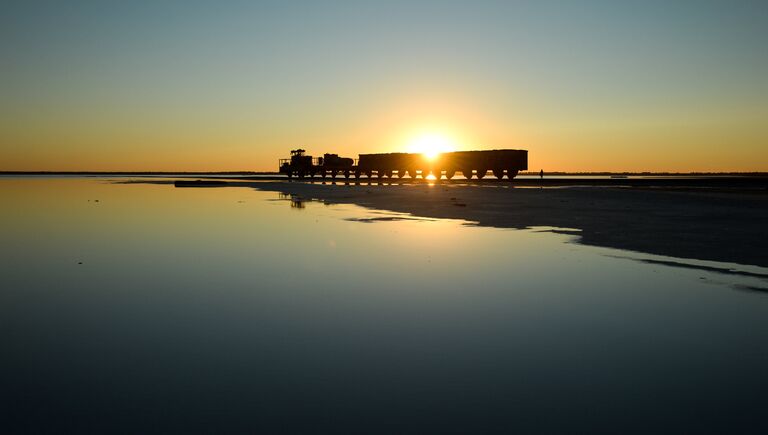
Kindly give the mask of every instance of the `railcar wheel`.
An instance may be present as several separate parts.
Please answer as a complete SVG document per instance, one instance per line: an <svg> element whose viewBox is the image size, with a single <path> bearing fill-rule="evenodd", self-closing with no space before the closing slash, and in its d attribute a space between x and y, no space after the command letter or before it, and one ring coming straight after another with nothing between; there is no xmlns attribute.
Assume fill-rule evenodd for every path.
<svg viewBox="0 0 768 435"><path fill-rule="evenodd" d="M487 172L487 169L479 169L478 171L477 169L477 174L476 174L478 179L483 179L485 176Z"/></svg>
<svg viewBox="0 0 768 435"><path fill-rule="evenodd" d="M426 180L429 175L430 171L429 170L423 169L421 172L422 178Z"/></svg>
<svg viewBox="0 0 768 435"><path fill-rule="evenodd" d="M337 170L332 170L331 173L331 178L334 179L336 178L337 174Z"/></svg>
<svg viewBox="0 0 768 435"><path fill-rule="evenodd" d="M350 177L350 172L349 170L345 170L343 176L344 174L344 178L347 179Z"/></svg>
<svg viewBox="0 0 768 435"><path fill-rule="evenodd" d="M508 169L507 174L510 180L514 179L517 175L518 174L518 170L514 169Z"/></svg>
<svg viewBox="0 0 768 435"><path fill-rule="evenodd" d="M448 169L450 170L446 170L445 176L448 180L452 179L455 174L455 170L453 169Z"/></svg>
<svg viewBox="0 0 768 435"><path fill-rule="evenodd" d="M442 170L438 169L434 170L433 169L432 173L435 177L436 180L440 180L440 179L442 176Z"/></svg>
<svg viewBox="0 0 768 435"><path fill-rule="evenodd" d="M466 179L471 179L473 175L473 173L471 169L465 169L461 171L463 175Z"/></svg>
<svg viewBox="0 0 768 435"><path fill-rule="evenodd" d="M356 170L355 172L354 170L354 176L357 180L358 179L361 177L361 172Z"/></svg>
<svg viewBox="0 0 768 435"><path fill-rule="evenodd" d="M496 176L497 179L501 180L504 176L504 170L499 168L500 169L493 169L493 175Z"/></svg>
<svg viewBox="0 0 768 435"><path fill-rule="evenodd" d="M392 178L392 171L391 169L387 169L387 170L380 171L381 176L384 176L388 178Z"/></svg>
<svg viewBox="0 0 768 435"><path fill-rule="evenodd" d="M404 169L398 169L398 175L397 173L398 178L402 178L405 177L407 171Z"/></svg>

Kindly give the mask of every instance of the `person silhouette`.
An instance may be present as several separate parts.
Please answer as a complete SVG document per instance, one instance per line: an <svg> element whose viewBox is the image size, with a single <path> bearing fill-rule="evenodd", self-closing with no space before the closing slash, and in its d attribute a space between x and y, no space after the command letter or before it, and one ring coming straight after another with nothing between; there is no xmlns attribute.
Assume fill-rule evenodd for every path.
<svg viewBox="0 0 768 435"><path fill-rule="evenodd" d="M544 174L543 169L541 170L539 176L540 174L540 179L544 180L543 179Z"/></svg>

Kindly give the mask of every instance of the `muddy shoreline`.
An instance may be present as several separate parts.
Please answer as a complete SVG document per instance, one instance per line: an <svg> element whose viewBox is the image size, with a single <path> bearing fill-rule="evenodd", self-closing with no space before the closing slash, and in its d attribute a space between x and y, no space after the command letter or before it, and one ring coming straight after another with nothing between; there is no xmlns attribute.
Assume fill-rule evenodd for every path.
<svg viewBox="0 0 768 435"><path fill-rule="evenodd" d="M605 185L617 180L601 180L599 185L584 184L584 180L546 180L542 182L477 184L473 183L419 182L391 183L364 180L360 182L324 181L305 182L230 180L225 185L278 192L299 200L316 200L331 204L343 203L431 218L462 219L481 226L522 229L541 226L576 229L580 243L657 255L768 267L768 179L761 177L723 177L714 179L702 178L641 180L634 184L622 179L621 184ZM121 182L172 184L171 180L134 180Z"/></svg>
<svg viewBox="0 0 768 435"><path fill-rule="evenodd" d="M299 198L323 201L327 203L348 203L373 208L411 214L424 217L462 219L484 226L507 228L524 228L540 226L580 229L580 243L674 257L735 263L768 267L768 194L753 190L724 191L716 187L681 188L585 187L555 188L517 188L510 186L483 186L442 184L374 185L268 182L250 184L257 189L279 192Z"/></svg>

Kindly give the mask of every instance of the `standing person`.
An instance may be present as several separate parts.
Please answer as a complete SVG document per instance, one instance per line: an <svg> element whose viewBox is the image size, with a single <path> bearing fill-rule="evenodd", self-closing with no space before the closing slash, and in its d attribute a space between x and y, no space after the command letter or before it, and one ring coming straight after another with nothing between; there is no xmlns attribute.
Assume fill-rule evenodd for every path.
<svg viewBox="0 0 768 435"><path fill-rule="evenodd" d="M540 173L540 179L544 180L543 179L544 173L542 168L541 170Z"/></svg>

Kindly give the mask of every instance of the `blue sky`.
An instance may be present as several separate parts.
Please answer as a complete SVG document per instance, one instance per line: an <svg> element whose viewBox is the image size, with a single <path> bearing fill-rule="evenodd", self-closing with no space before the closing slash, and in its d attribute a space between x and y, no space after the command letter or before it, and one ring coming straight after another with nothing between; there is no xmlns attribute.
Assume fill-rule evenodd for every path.
<svg viewBox="0 0 768 435"><path fill-rule="evenodd" d="M337 150L347 153L400 150L413 132L423 129L446 131L461 148L529 148L542 164L564 170L650 169L711 170L767 170L768 80L768 2L659 1L629 2L458 2L454 1L322 2L4 2L0 8L0 128L0 170L77 168L205 169L268 169L292 145L316 144L315 153ZM684 159L700 148L702 155L691 161ZM659 160L659 152L671 152L674 158ZM247 167L231 167L249 160Z"/></svg>

